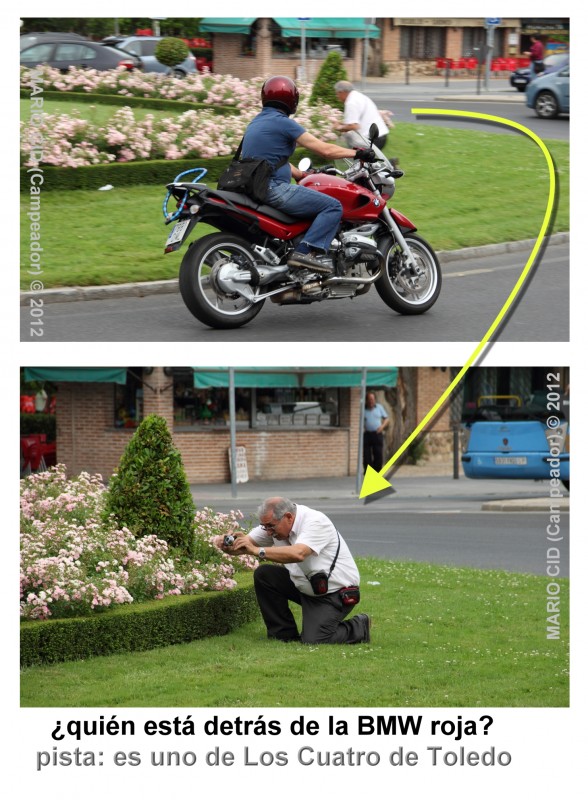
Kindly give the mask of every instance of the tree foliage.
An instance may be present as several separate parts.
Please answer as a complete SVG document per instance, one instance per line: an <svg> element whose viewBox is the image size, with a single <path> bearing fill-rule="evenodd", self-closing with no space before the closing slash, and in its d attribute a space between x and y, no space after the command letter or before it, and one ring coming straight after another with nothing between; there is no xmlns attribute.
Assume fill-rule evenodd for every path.
<svg viewBox="0 0 588 800"><path fill-rule="evenodd" d="M194 547L194 522L195 508L179 451L174 446L166 421L157 415L150 415L143 420L122 455L117 472L110 480L105 507L105 515L113 514L118 527L125 526L138 537L154 534L187 555L192 555Z"/></svg>
<svg viewBox="0 0 588 800"><path fill-rule="evenodd" d="M347 72L344 67L341 54L337 51L332 51L327 56L320 70L314 83L310 99L311 105L319 105L323 103L342 110L343 105L337 98L334 87L337 82L341 80L348 80Z"/></svg>
<svg viewBox="0 0 588 800"><path fill-rule="evenodd" d="M52 17L50 18L24 18L20 33L39 32L71 32L97 39L112 35L117 32L124 36L133 35L139 30L155 29L153 19L145 18L120 18L116 19L104 17L96 18L76 18ZM159 22L162 36L177 36L189 38L200 36L199 24L202 18L168 18Z"/></svg>

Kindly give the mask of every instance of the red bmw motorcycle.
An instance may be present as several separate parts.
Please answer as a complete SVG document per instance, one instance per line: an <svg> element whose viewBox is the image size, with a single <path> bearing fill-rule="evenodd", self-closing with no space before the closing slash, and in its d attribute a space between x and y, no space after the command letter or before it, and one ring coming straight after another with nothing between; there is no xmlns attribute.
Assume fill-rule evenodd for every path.
<svg viewBox="0 0 588 800"><path fill-rule="evenodd" d="M182 182L183 172L169 185L163 208L166 224L176 222L166 242L165 253L178 250L199 223L206 223L220 232L207 234L191 242L180 266L179 284L182 297L189 310L199 321L213 328L236 328L249 322L259 313L266 299L278 304L304 304L333 299L352 298L368 292L373 284L384 302L397 313L408 315L420 314L431 308L438 298L441 286L441 272L437 257L430 245L415 233L416 227L402 213L386 206L395 191L395 183L403 174L375 147L378 158L373 164L344 160L342 170L330 165L314 171L300 181L301 185L337 198L343 206L342 223L329 251L333 262L333 273L325 276L308 269L292 269L287 266L288 259L312 221L292 217L267 205L259 204L245 195L212 189L199 182L207 171L201 168L187 172L196 173L196 181ZM176 200L177 210L171 215L166 209L171 196ZM305 172L311 168L310 159L304 159L298 167Z"/></svg>

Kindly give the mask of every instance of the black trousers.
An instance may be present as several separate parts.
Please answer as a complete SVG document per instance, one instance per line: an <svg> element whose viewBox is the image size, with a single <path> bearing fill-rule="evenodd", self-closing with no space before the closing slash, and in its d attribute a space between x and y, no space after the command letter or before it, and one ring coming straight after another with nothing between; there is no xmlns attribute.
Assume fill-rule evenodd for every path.
<svg viewBox="0 0 588 800"><path fill-rule="evenodd" d="M254 571L254 583L258 604L267 629L268 638L274 638L284 641L300 640L304 643L355 643L366 641L369 631L365 629L368 623L365 615L357 615L347 621L343 621L350 611L350 607L344 606L338 593L331 593L320 596L309 596L302 593L296 588L286 568L270 564L262 564ZM289 600L301 605L303 622L301 635L299 634L293 614L288 604Z"/></svg>
<svg viewBox="0 0 588 800"><path fill-rule="evenodd" d="M368 465L372 467L377 473L381 470L383 463L384 437L383 433L378 433L375 431L365 431L363 439L363 460L364 472Z"/></svg>

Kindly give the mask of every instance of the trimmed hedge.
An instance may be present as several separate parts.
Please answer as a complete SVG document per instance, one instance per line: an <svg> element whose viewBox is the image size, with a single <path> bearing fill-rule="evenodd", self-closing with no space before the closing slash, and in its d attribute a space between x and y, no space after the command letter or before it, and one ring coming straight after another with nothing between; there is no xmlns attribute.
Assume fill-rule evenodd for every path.
<svg viewBox="0 0 588 800"><path fill-rule="evenodd" d="M96 613L92 616L41 621L22 621L20 633L20 659L23 667L41 664L77 660L123 652L145 650L182 643L211 636L224 635L257 617L258 611L251 573L237 575L239 587L234 590L207 592L197 595L171 597L134 606L123 606Z"/></svg>
<svg viewBox="0 0 588 800"><path fill-rule="evenodd" d="M20 413L20 435L23 436L34 434L46 434L48 444L56 441L56 419L55 414L35 413Z"/></svg>
<svg viewBox="0 0 588 800"><path fill-rule="evenodd" d="M235 115L241 113L236 106L224 106L214 105L198 102L194 103L170 99L132 96L113 94L91 93L74 91L43 90L43 100L72 101L84 103L125 106L156 110L168 110L178 112L193 110L210 110L220 115ZM30 92L26 89L20 89L20 97L24 99L30 99Z"/></svg>
<svg viewBox="0 0 588 800"><path fill-rule="evenodd" d="M201 166L208 170L203 182L216 182L233 157L224 156L212 159L189 159L141 161L94 165L74 168L42 166L44 181L42 188L43 192L57 190L75 190L79 189L94 190L108 184L118 188L125 186L148 185L158 184L164 187L183 171ZM20 169L21 177L21 192L28 193L30 189L30 179L25 166Z"/></svg>
<svg viewBox="0 0 588 800"><path fill-rule="evenodd" d="M202 166L208 170L201 183L216 183L220 175L226 168L232 159L232 155L206 159L195 157L190 159L123 162L72 168L67 167L41 166L44 179L42 187L43 192L57 190L67 191L80 189L94 190L108 184L118 188L126 186L149 185L159 184L163 187L174 179L180 172ZM22 193L28 193L30 189L30 177L27 173L27 168L23 166L20 170L20 188ZM293 153L292 160L295 163L306 155L312 155L301 149ZM318 156L313 155L313 162L316 166L323 162Z"/></svg>

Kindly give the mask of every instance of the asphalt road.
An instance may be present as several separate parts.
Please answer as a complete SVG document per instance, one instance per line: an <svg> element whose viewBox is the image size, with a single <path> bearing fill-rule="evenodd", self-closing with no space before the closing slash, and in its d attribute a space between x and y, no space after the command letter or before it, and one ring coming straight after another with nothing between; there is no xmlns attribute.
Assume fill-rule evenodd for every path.
<svg viewBox="0 0 588 800"><path fill-rule="evenodd" d="M428 82L399 83L368 82L365 91L379 107L394 112L394 122L417 122L421 124L474 129L481 129L513 135L520 135L511 128L478 120L427 116L416 117L411 111L414 107L475 112L493 115L517 122L530 129L543 139L569 140L570 117L563 115L553 120L541 120L525 103L525 95L510 87L507 79L494 79L490 82L489 91L482 90L478 95L476 81L451 79L447 88L442 79Z"/></svg>
<svg viewBox="0 0 588 800"><path fill-rule="evenodd" d="M317 303L306 306L279 306L267 301L260 313L251 323L237 330L222 331L210 329L191 316L178 294L94 300L45 304L42 341L121 342L185 341L192 342L380 341L416 342L437 341L480 341L513 288L530 254L530 250L453 261L443 267L443 286L439 300L431 310L422 316L403 317L388 309L374 289L357 299ZM520 301L500 333L500 341L569 341L569 245L551 243L546 249ZM33 330L28 306L21 308L21 341L40 341L38 320Z"/></svg>
<svg viewBox="0 0 588 800"><path fill-rule="evenodd" d="M321 488L321 481L311 497L304 497L305 487L285 480L281 486L258 484L257 496L254 496L256 484L249 484L246 496L235 499L211 497L207 486L192 487L197 506L210 505L216 510L225 512L238 507L248 520L254 516L261 498L277 494L287 494L295 500L321 510L331 518L356 556L372 556L394 560L423 562L546 575L548 541L546 530L550 523L549 506L546 502L541 509L515 512L483 510L483 506L492 501L515 500L530 507L539 499L548 496L548 483L529 481L473 481L463 478L457 482L447 477L407 478L395 477L392 481L398 492L367 504L350 494L346 497L331 490L337 481L331 480ZM569 516L565 509L567 501L554 500L554 511L561 501L560 523L562 540L558 542L560 577L569 577Z"/></svg>

